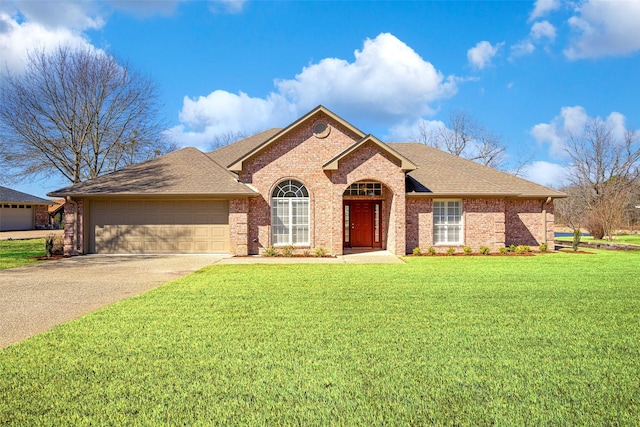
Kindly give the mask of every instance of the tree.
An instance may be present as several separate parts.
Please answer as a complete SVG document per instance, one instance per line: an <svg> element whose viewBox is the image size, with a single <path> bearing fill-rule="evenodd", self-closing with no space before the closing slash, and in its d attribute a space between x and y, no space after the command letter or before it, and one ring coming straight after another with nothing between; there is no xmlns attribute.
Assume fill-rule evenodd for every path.
<svg viewBox="0 0 640 427"><path fill-rule="evenodd" d="M584 133L578 135L570 134L565 145L565 150L571 160L569 175L570 183L580 192L575 196L581 205L581 210L584 214L583 221L585 226L595 238L612 237L624 221L625 212L633 201L640 178L640 147L637 131L626 131L621 140L616 139L609 124L597 117L587 122Z"/></svg>
<svg viewBox="0 0 640 427"><path fill-rule="evenodd" d="M246 132L240 131L229 131L223 133L216 136L213 141L209 144L208 149L212 151L240 140L248 137L249 136Z"/></svg>
<svg viewBox="0 0 640 427"><path fill-rule="evenodd" d="M450 114L448 124L444 124L433 130L428 129L425 123L421 124L418 131L419 135L416 139L421 142L458 156L464 157L490 167L499 168L504 166L506 159L506 147L502 142L502 137L486 129L474 119L465 110L456 110Z"/></svg>
<svg viewBox="0 0 640 427"><path fill-rule="evenodd" d="M164 124L159 118L158 90L152 80L132 70L128 64L119 64L112 56L89 48L76 48L61 46L49 53L42 50L29 52L24 74L13 74L8 71L2 76L2 88L0 94L0 162L6 171L18 176L48 176L60 174L74 184L175 149L163 136Z"/></svg>

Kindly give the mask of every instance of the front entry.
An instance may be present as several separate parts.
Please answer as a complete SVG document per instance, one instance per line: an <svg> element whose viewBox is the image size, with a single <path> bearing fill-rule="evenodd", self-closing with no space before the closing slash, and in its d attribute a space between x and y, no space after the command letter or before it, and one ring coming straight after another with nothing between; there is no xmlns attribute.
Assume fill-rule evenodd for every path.
<svg viewBox="0 0 640 427"><path fill-rule="evenodd" d="M344 247L381 247L380 224L381 202L369 200L345 200L344 205Z"/></svg>

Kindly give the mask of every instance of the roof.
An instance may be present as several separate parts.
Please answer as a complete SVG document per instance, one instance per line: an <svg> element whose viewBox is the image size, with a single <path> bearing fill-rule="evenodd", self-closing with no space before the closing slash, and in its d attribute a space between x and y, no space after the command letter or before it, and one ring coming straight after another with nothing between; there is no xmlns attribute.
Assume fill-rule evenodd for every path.
<svg viewBox="0 0 640 427"><path fill-rule="evenodd" d="M0 203L26 203L36 205L50 205L54 203L52 201L35 196L15 190L5 187L0 186Z"/></svg>
<svg viewBox="0 0 640 427"><path fill-rule="evenodd" d="M211 152L207 153L209 157L222 166L227 167L249 152L253 151L257 147L277 134L282 131L282 128L273 128L219 148Z"/></svg>
<svg viewBox="0 0 640 427"><path fill-rule="evenodd" d="M360 147L369 141L378 147L378 148L397 160L400 164L401 169L404 171L414 170L416 167L411 161L394 150L388 145L383 143L371 135L368 135L358 141L330 160L323 165L323 170L337 170L339 161L358 149Z"/></svg>
<svg viewBox="0 0 640 427"><path fill-rule="evenodd" d="M472 196L495 197L514 197L527 198L566 197L566 194L498 170L420 143L389 143L388 145L411 161L416 165L416 169L408 173L406 193L411 196L428 196L451 197Z"/></svg>
<svg viewBox="0 0 640 427"><path fill-rule="evenodd" d="M308 113L301 117L285 128L281 129L280 131L253 148L251 151L247 152L239 158L233 163L228 165L228 169L234 172L238 172L242 170L242 163L246 160L257 154L268 147L276 141L291 132L304 122L316 115L322 114L328 117L343 126L357 136L357 138L361 138L366 137L364 133L340 117L323 106L319 105Z"/></svg>
<svg viewBox="0 0 640 427"><path fill-rule="evenodd" d="M56 199L52 201L52 205L48 207L48 212L50 215L54 215L55 213L64 209L64 204L65 206L66 200L64 199Z"/></svg>
<svg viewBox="0 0 640 427"><path fill-rule="evenodd" d="M255 191L237 181L235 176L196 148L186 148L137 164L135 164L118 171L51 192L49 196L82 196L87 197L112 196L227 196L234 195L249 196L256 195Z"/></svg>

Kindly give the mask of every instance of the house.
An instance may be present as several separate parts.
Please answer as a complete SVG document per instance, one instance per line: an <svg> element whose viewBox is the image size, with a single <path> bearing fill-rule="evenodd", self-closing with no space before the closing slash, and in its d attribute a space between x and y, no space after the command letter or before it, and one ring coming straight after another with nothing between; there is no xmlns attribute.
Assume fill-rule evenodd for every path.
<svg viewBox="0 0 640 427"><path fill-rule="evenodd" d="M47 208L52 202L48 200L5 187L0 186L0 231L32 230L38 228L48 228L49 224L49 218Z"/></svg>
<svg viewBox="0 0 640 427"><path fill-rule="evenodd" d="M510 244L536 246L553 242L553 200L566 194L418 143L384 143L371 134L366 134L321 105L284 128L268 130L208 153L192 148L187 148L78 184L52 192L48 196L65 197L65 251L68 255L80 253L228 253L236 255L260 254L266 247L292 245L299 251L323 247L328 253L341 254L353 248L385 249L399 255L409 253L416 247L438 249L489 246L493 251Z"/></svg>
<svg viewBox="0 0 640 427"><path fill-rule="evenodd" d="M52 228L58 229L63 222L64 216L64 206L67 200L63 199L52 199L52 205L48 207L49 221Z"/></svg>

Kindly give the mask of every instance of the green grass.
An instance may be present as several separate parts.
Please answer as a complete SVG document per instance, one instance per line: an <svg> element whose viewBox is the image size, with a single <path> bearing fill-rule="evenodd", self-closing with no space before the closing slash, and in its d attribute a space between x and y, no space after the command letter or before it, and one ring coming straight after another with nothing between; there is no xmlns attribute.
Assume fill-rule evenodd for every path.
<svg viewBox="0 0 640 427"><path fill-rule="evenodd" d="M0 424L21 425L519 425L635 425L640 417L640 258L639 254L599 251L592 255L561 253L524 257L410 257L405 265L215 265L147 293L116 304L0 351Z"/></svg>
<svg viewBox="0 0 640 427"><path fill-rule="evenodd" d="M28 240L0 240L0 270L10 268L41 262L32 258L45 255L45 250L44 239L32 239Z"/></svg>
<svg viewBox="0 0 640 427"><path fill-rule="evenodd" d="M586 242L616 243L629 244L636 245L640 245L640 234L633 235L621 235L615 236L614 240L607 240L605 239L601 240L597 240L590 236L585 236L581 237L581 241ZM568 241L572 241L572 237L560 237L555 240Z"/></svg>

